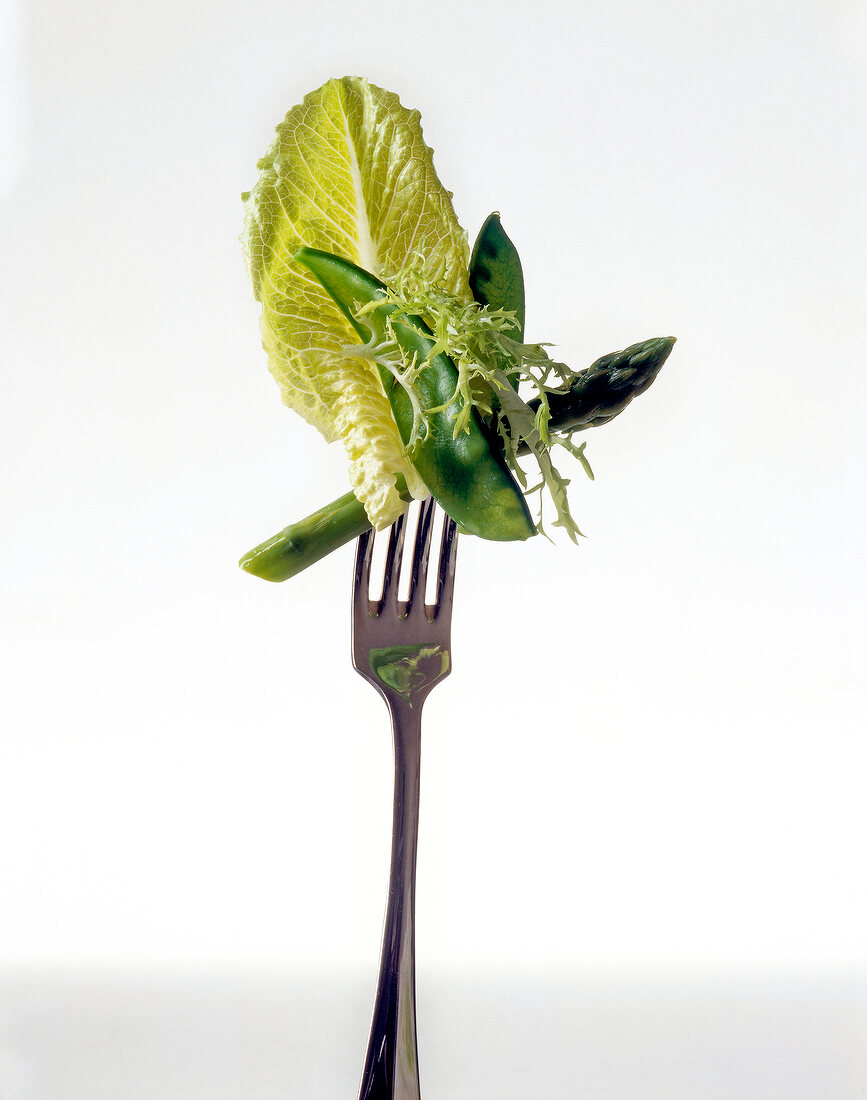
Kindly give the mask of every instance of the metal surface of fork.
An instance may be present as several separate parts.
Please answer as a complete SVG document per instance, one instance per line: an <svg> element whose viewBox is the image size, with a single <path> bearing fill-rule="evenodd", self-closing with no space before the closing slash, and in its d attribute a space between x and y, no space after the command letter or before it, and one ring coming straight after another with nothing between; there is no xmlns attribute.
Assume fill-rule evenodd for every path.
<svg viewBox="0 0 867 1100"><path fill-rule="evenodd" d="M384 697L393 723L395 772L392 846L388 898L377 992L359 1100L419 1100L415 999L414 925L415 879L418 827L421 708L430 690L451 671L450 632L457 536L454 522L446 515L436 563L437 597L433 606L425 605L434 504L430 500L421 505L412 557L408 600L397 599L405 533L405 517L401 517L390 530L381 599L370 600L369 589L374 540L371 532L359 537L356 557L353 602L352 650L354 667Z"/></svg>

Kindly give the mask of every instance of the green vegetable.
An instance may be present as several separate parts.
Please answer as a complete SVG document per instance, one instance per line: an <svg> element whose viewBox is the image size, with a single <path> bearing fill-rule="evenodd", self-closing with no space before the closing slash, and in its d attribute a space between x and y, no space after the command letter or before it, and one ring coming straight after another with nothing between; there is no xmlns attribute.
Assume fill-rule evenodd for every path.
<svg viewBox="0 0 867 1100"><path fill-rule="evenodd" d="M606 423L621 412L635 395L642 392L652 383L673 347L674 338L655 338L600 358L589 368L579 373L569 393L563 396L563 410L569 418L570 432ZM361 504L349 493L305 519L291 525L247 554L239 563L248 572L267 580L280 581L287 580L371 526ZM557 430L565 430L554 412L550 426ZM553 395L549 395L549 403L554 406Z"/></svg>
<svg viewBox="0 0 867 1100"><path fill-rule="evenodd" d="M247 572L262 579L276 582L287 580L369 529L371 525L363 505L351 491L341 497L275 535L250 551L238 563Z"/></svg>
<svg viewBox="0 0 867 1100"><path fill-rule="evenodd" d="M465 429L474 409L499 436L505 460L526 493L540 492L540 525L543 490L548 492L556 510L554 525L563 527L574 541L581 533L572 516L567 497L568 480L560 474L553 460L553 448L561 447L580 460L588 476L593 477L581 447L551 429L546 394L569 389L577 374L565 364L552 360L542 344L523 344L512 338L516 323L512 312L475 303L463 303L431 281L423 269L409 268L390 276L384 298L405 314L423 315L436 337L436 352L445 352L457 366L458 380L455 395L460 400L453 432L456 436ZM525 446L538 466L540 480L530 489L526 472L518 459L518 450ZM541 400L535 411L518 391L519 383L526 382ZM418 373L417 364L406 370L406 381L411 385Z"/></svg>
<svg viewBox="0 0 867 1100"><path fill-rule="evenodd" d="M495 438L486 432L475 410L467 419L465 429L456 433L458 372L447 355L435 352L435 340L421 317L403 314L386 299L387 287L376 278L355 265L327 253L304 248L294 258L316 276L354 328L368 352L378 351L377 360L380 376L399 431L414 467L431 493L464 532L499 541L523 540L537 533L523 495L508 468ZM405 360L421 366L409 382L398 364L387 356L389 340L396 342Z"/></svg>
<svg viewBox="0 0 867 1100"><path fill-rule="evenodd" d="M284 402L321 431L327 441L342 440L349 459L350 484L378 528L389 524L406 508L396 488L396 477L402 475L413 496L425 496L425 489L408 459L375 371L361 358L344 355L344 347L355 340L352 327L312 274L291 260L303 245L345 257L377 275L406 267L421 252L432 278L462 302L472 299L467 281L469 249L448 193L439 180L421 129L419 112L404 108L396 95L355 76L329 80L287 113L266 156L258 162L259 180L244 197L246 212L244 243L255 294L262 306L261 330L269 366L279 384Z"/></svg>
<svg viewBox="0 0 867 1100"><path fill-rule="evenodd" d="M518 342L523 342L525 321L525 297L522 265L516 248L502 227L499 214L495 211L485 221L476 240L470 261L469 284L474 298L480 305L510 311L514 314L516 325L510 336Z"/></svg>
<svg viewBox="0 0 867 1100"><path fill-rule="evenodd" d="M327 441L342 440L348 454L351 492L256 548L241 561L246 570L271 579L284 579L370 525L382 530L404 511L409 500L432 494L465 531L502 540L525 539L536 531L524 496L547 492L555 507L554 525L563 527L574 541L580 533L567 501L568 480L554 466L553 450L563 447L593 476L583 451L570 437L577 428L605 423L652 381L674 340L638 344L579 373L549 357L544 344L523 344L525 312L523 274L519 256L495 212L484 223L470 258L465 237L423 138L418 112L405 109L395 95L354 76L329 81L288 112L259 168L259 180L246 195L245 247L255 294L262 305L262 341L285 402L320 430ZM540 474L531 488L522 457L529 454Z"/></svg>
<svg viewBox="0 0 867 1100"><path fill-rule="evenodd" d="M655 379L677 340L673 337L651 339L601 357L578 376L566 393L548 392L547 398L550 421L549 427L561 433L570 434L585 428L601 426L620 414L635 397L646 391ZM540 399L533 399L527 403L535 410L539 409Z"/></svg>

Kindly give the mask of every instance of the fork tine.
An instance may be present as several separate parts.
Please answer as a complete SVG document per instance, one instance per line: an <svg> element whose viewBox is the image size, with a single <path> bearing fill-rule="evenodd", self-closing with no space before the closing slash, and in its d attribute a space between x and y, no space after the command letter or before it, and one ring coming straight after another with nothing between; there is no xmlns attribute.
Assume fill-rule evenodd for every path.
<svg viewBox="0 0 867 1100"><path fill-rule="evenodd" d="M451 614L453 599L458 535L456 522L449 516L445 514L441 538L434 618L441 619L448 625Z"/></svg>
<svg viewBox="0 0 867 1100"><path fill-rule="evenodd" d="M370 570L373 553L374 531L368 530L358 537L356 549L353 594L353 631L357 632L361 623L376 611L369 598L370 576Z"/></svg>
<svg viewBox="0 0 867 1100"><path fill-rule="evenodd" d="M356 596L363 591L366 597L369 590L369 579L372 554L373 530L367 530L358 537L355 557L354 594Z"/></svg>
<svg viewBox="0 0 867 1100"><path fill-rule="evenodd" d="M377 610L381 612L392 593L396 596L399 581L405 532L405 526L406 512L395 521L390 530L385 565L382 594Z"/></svg>
<svg viewBox="0 0 867 1100"><path fill-rule="evenodd" d="M419 606L424 606L424 595L427 579L427 573L435 504L433 498L429 497L420 507L413 551L412 565L408 597L405 607L407 613L412 609L415 603L417 588L421 591Z"/></svg>

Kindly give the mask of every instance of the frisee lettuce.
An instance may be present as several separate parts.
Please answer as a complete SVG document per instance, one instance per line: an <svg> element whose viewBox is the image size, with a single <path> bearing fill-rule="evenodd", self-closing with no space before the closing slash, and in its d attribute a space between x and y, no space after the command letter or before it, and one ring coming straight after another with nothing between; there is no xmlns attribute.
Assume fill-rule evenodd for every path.
<svg viewBox="0 0 867 1100"><path fill-rule="evenodd" d="M387 288L381 300L358 306L358 318L387 304L394 309L386 312L385 338L376 343L347 346L343 354L365 356L385 367L406 392L413 406L414 422L407 454L429 431L429 414L453 407L455 438L467 428L473 409L496 431L502 442L506 460L527 495L539 492L538 523L542 531L544 489L549 493L557 515L552 524L563 528L574 542L581 533L569 509L567 490L570 482L553 464L552 449L561 447L578 460L587 476L594 478L582 444L576 446L569 437L551 430L547 394L567 391L578 374L568 366L550 358L543 344L521 343L509 336L520 328L514 312L459 299L437 283L443 269L435 270L416 252L411 263L383 276ZM457 368L458 378L454 393L445 406L423 412L415 391L414 383L438 353L448 354ZM406 357L393 333L393 324L412 316L422 316L434 334L434 345L425 361ZM519 456L528 453L538 468L539 481L531 486ZM535 411L527 401L535 399L539 402ZM527 399L519 393L521 387L530 394Z"/></svg>

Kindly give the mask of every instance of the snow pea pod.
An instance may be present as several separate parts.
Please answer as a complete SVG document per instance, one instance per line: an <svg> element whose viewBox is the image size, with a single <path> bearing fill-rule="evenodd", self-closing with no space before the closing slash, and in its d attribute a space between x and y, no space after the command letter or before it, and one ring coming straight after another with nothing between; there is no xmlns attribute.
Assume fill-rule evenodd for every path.
<svg viewBox="0 0 867 1100"><path fill-rule="evenodd" d="M469 285L475 301L481 306L513 311L518 326L507 333L516 342L523 343L525 322L525 294L522 264L516 247L503 229L498 212L492 212L484 222L474 243L469 270ZM495 391L490 393L490 403L495 416L499 416L500 401ZM513 389L518 390L519 374L506 372Z"/></svg>
<svg viewBox="0 0 867 1100"><path fill-rule="evenodd" d="M473 248L469 272L469 285L475 301L483 306L513 311L519 327L507 333L516 342L523 342L525 321L525 295L522 265L517 249L502 227L499 212L493 212L486 220L481 228Z"/></svg>
<svg viewBox="0 0 867 1100"><path fill-rule="evenodd" d="M469 430L454 437L454 421L460 407L453 399L458 379L456 367L446 354L430 355L435 341L423 319L415 316L395 316L397 308L389 302L364 314L360 320L356 315L358 307L382 299L386 288L376 277L344 259L317 250L302 248L294 259L310 271L336 303L363 342L380 341L386 336L386 317L391 316L391 334L407 356L427 365L414 382L417 399L427 419L428 433L413 445L409 457L428 489L463 532L498 541L524 540L537 533L522 492L503 459L499 444L473 412L469 422ZM403 444L409 447L413 426L413 405L406 391L386 366L377 365Z"/></svg>

